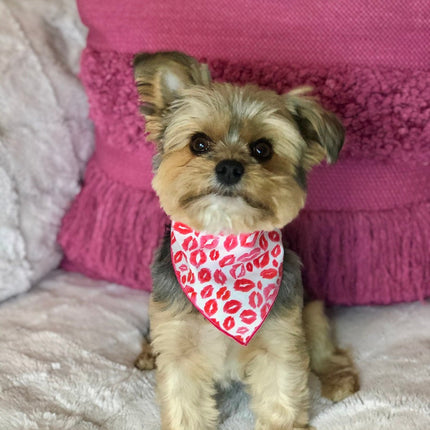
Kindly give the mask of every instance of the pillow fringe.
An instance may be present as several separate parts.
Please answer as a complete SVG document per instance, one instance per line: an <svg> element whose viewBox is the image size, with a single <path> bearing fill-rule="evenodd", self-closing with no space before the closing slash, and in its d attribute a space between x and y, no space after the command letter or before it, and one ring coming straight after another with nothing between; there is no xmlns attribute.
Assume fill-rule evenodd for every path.
<svg viewBox="0 0 430 430"><path fill-rule="evenodd" d="M381 211L311 211L303 210L298 218L285 228L284 232L290 247L300 255L304 266L304 283L307 290L314 298L323 299L332 304L384 304L422 300L430 295L430 256L426 239L430 236L430 200L408 206Z"/></svg>
<svg viewBox="0 0 430 430"><path fill-rule="evenodd" d="M132 287L149 291L151 287L150 265L153 257L153 250L157 248L158 239L163 236L164 228L168 220L159 206L157 197L153 191L135 189L112 180L92 161L88 164L85 181L85 185L64 218L58 239L64 251L63 268L72 271L77 271L92 277L100 278Z"/></svg>

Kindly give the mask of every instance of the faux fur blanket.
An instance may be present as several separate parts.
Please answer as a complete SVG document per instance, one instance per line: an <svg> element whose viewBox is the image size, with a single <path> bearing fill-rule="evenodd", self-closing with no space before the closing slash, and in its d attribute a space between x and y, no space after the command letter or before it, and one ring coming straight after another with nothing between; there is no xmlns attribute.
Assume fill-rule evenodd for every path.
<svg viewBox="0 0 430 430"><path fill-rule="evenodd" d="M79 275L56 272L26 295L0 304L0 430L48 429L53 430L160 430L158 407L155 400L153 372L141 372L133 367L133 362L139 352L142 332L146 331L148 294L103 282L91 281ZM320 398L318 380L312 376L311 383L313 393L311 422L319 430L424 430L430 428L430 362L429 358L430 336L430 303L415 303L386 307L336 308L333 313L341 346L350 346L361 373L361 390L355 395L337 404ZM238 410L221 426L221 430L252 430L253 420L245 399L242 395Z"/></svg>
<svg viewBox="0 0 430 430"><path fill-rule="evenodd" d="M70 0L32 0L30 5L26 0L0 0L0 301L29 289L31 285L57 266L62 256L56 241L57 233L61 219L70 201L79 190L79 176L92 150L93 137L85 94L77 77L79 57L85 42L85 30L79 19L74 2Z"/></svg>

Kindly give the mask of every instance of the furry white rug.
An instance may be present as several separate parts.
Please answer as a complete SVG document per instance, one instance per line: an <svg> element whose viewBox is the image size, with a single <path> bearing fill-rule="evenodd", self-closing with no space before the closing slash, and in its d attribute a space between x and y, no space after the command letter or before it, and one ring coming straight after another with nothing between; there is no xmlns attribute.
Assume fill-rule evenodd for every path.
<svg viewBox="0 0 430 430"><path fill-rule="evenodd" d="M139 352L142 332L146 330L148 294L103 282L91 281L79 275L56 272L27 294L0 304L0 430L22 430L39 429L62 430L74 429L83 430L103 429L110 430L159 430L159 414L154 395L154 372L140 372L133 367L133 361ZM362 388L359 393L337 404L320 398L318 380L312 377L312 423L319 430L430 430L430 304L414 303L387 307L336 308L333 312L341 345L351 347L361 373ZM243 397L239 410L221 426L222 430L252 430L252 416Z"/></svg>

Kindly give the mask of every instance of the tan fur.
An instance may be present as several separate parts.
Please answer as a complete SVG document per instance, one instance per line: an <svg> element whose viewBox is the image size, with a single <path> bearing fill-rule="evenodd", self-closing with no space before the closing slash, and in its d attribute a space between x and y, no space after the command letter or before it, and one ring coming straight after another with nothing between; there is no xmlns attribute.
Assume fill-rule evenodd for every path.
<svg viewBox="0 0 430 430"><path fill-rule="evenodd" d="M135 361L134 366L140 370L151 370L155 369L156 365L155 360L155 355L153 351L151 343L145 338L142 344L142 350L141 352Z"/></svg>
<svg viewBox="0 0 430 430"><path fill-rule="evenodd" d="M267 320L247 346L241 346L220 332L200 315L187 309L183 312L151 301L150 310L153 349L157 357L157 383L159 400L161 405L163 430L178 430L217 429L217 414L213 397L215 393L214 382L225 384L232 380L241 380L247 388L252 398L251 406L256 417L256 429L270 430L304 428L308 425L308 382L309 361L303 329L300 306L290 310L280 317Z"/></svg>
<svg viewBox="0 0 430 430"><path fill-rule="evenodd" d="M152 337L152 345L157 357L157 381L158 397L161 409L162 430L190 430L217 429L218 414L214 398L215 391L213 380L217 370L222 369L222 362L226 354L226 350L221 333L216 331L201 315L191 312L189 308L184 311L178 311L172 306L166 307L161 304L150 301L150 314Z"/></svg>
<svg viewBox="0 0 430 430"><path fill-rule="evenodd" d="M142 112L146 117L146 129L151 139L158 140L162 132L162 124L160 119L164 114L164 108L173 101L181 87L191 84L207 84L210 79L209 71L205 64L199 64L195 59L178 52L168 52L170 53L146 54L141 54L136 56L134 60L134 74L140 100L142 103ZM175 87L169 86L172 81L176 81L179 86Z"/></svg>
<svg viewBox="0 0 430 430"><path fill-rule="evenodd" d="M301 152L305 144L291 122L284 119L288 114L279 97L274 93L263 91L254 86L236 87L214 83L209 92L197 86L181 92L186 98L177 103L174 116L170 117L163 139L163 160L154 178L153 187L159 196L162 207L172 218L181 220L196 229L216 233L223 227L225 232L234 233L280 228L295 218L305 202L305 192L294 178L295 166L302 156ZM238 159L246 167L246 174L228 198L222 195L214 178L214 169L217 163L226 158ZM275 154L269 162L261 164L251 157L248 144L264 136L273 141ZM188 147L190 136L195 132L204 132L214 143L210 156L193 156ZM254 100L252 107L244 101ZM280 105L273 108L274 100ZM277 108L280 113L272 114ZM214 207L218 217L213 214Z"/></svg>
<svg viewBox="0 0 430 430"><path fill-rule="evenodd" d="M280 228L292 221L304 205L305 191L296 180L297 169L302 168L307 171L326 156L334 160L343 140L343 129L334 115L324 109L313 99L305 95L308 89L296 90L282 97L272 91L261 89L254 85L237 86L211 82L206 66L180 53L158 53L154 55L143 54L135 58L135 76L147 130L152 138L157 141L162 162L156 171L153 184L163 208L170 217L181 220L197 230L218 233L221 229L226 233L237 233ZM228 158L239 160L245 167L246 172L243 179L228 196L224 196L214 177L214 168L217 162ZM269 139L273 143L274 157L267 162L259 163L250 155L249 144L261 138ZM210 154L196 157L189 150L190 137L197 132L206 134L213 143Z"/></svg>
<svg viewBox="0 0 430 430"><path fill-rule="evenodd" d="M264 430L307 428L309 421L308 411L309 405L308 380L309 362L302 322L301 307L297 307L287 311L279 317L267 320L248 346L240 351L239 359L244 371L245 381L251 396L251 406L256 418L256 424L255 429Z"/></svg>
<svg viewBox="0 0 430 430"><path fill-rule="evenodd" d="M304 87L291 91L284 96L287 107L293 116L297 121L300 131L308 146L307 150L304 154L303 166L308 171L314 166L326 158L329 163L335 162L342 145L338 144L344 140L344 130L342 125L333 113L324 109L315 99L307 94L312 89L308 87Z"/></svg>
<svg viewBox="0 0 430 430"><path fill-rule="evenodd" d="M322 395L336 402L341 400L359 390L359 386L358 373L352 360L348 352L337 347L334 342L330 329L329 322L324 312L324 304L320 301L313 301L306 305L303 313L306 336L309 349L312 369L319 377L322 385Z"/></svg>
<svg viewBox="0 0 430 430"><path fill-rule="evenodd" d="M283 96L251 85L241 87L211 82L207 67L182 53L141 54L135 58L135 77L147 130L159 147L153 186L166 213L175 220L184 222L196 230L212 233L239 233L280 228L292 221L304 205L306 195L304 174L324 158L334 162L343 142L343 129L336 117L307 95L308 88L295 90ZM189 305L184 309L151 300L150 309L152 352L147 344L136 366L150 367L156 356L158 396L161 408L162 430L212 430L217 428L218 416L214 398L216 382L223 385L232 380L242 380L251 394L251 405L256 418L256 430L289 430L308 427L308 376L310 364L322 380L323 394L337 401L358 388L356 372L348 355L335 346L330 336L327 320L319 304L308 305L302 315L302 305L287 309L269 317L246 347L240 345L216 329ZM243 166L244 172L239 182L225 186L216 178L215 167L222 160L235 160ZM274 153L270 159L260 160L252 156L253 143L260 139L270 142ZM191 143L196 133L206 135L207 152L197 154Z"/></svg>
<svg viewBox="0 0 430 430"><path fill-rule="evenodd" d="M308 347L311 368L320 378L322 385L322 395L334 401L339 401L359 390L358 374L348 352L336 347L331 334L328 320L324 312L324 304L319 301L312 301L305 306L303 313L305 336L299 319L301 314L299 308L281 318L267 322L246 348L240 347L218 332L198 314L191 314L189 308L183 313L171 308L167 309L158 304L151 303L151 319L153 326L153 335L157 336L156 346L161 349L154 352L150 343L144 342L142 353L136 361L136 366L142 370L150 370L155 368L156 353L169 351L169 360L172 364L171 372L182 371L176 364L186 360L188 369L195 358L197 362L212 363L206 368L197 367L196 373L191 376L193 382L198 383L202 371L208 371L214 377L209 382L204 375L204 381L212 387L207 391L213 394L213 382L227 382L231 379L240 379L246 383L253 400L251 405L256 416L260 417L256 428L307 428L308 392L307 386L309 359L306 351ZM266 408L270 395L274 396L271 402L276 410L268 412ZM267 427L264 423L268 418L272 421L278 419L281 424L271 423L272 427ZM201 338L206 340L199 351L195 351ZM200 411L200 398L196 398L194 407ZM213 403L209 402L211 413L216 416ZM190 337L190 333L199 333L198 338ZM170 393L161 393L166 398L172 398ZM290 425L293 416L295 420L295 427ZM288 401L288 394L291 390L292 399ZM183 427L171 427L165 423L166 429ZM171 375L163 374L165 378L171 378ZM169 418L165 416L164 421L168 422ZM209 339L211 348L207 348ZM210 361L215 356L219 359ZM175 322L179 318L181 323Z"/></svg>

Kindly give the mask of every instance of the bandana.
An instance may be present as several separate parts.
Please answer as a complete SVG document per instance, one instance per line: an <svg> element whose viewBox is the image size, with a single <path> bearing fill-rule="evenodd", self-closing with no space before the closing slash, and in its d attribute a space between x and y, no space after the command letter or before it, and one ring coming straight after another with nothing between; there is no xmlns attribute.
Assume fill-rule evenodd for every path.
<svg viewBox="0 0 430 430"><path fill-rule="evenodd" d="M273 305L277 296L282 277L283 249L280 230L254 232L249 234L227 235L213 235L195 231L183 223L173 222L171 230L171 253L173 265L178 282L188 298L201 314L217 328L241 344L246 346L264 321Z"/></svg>

